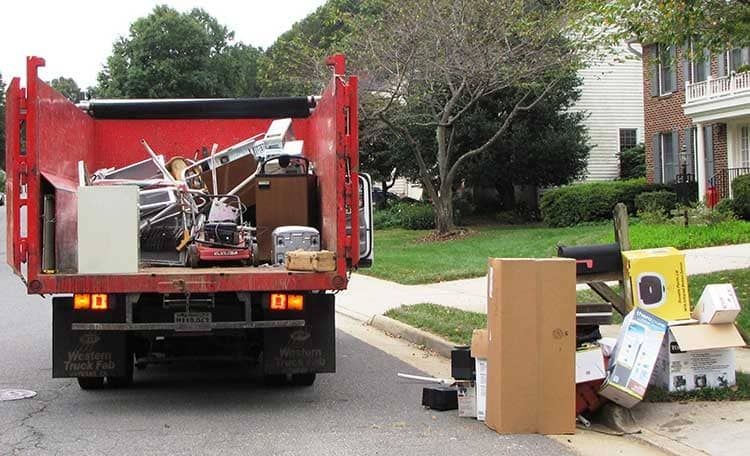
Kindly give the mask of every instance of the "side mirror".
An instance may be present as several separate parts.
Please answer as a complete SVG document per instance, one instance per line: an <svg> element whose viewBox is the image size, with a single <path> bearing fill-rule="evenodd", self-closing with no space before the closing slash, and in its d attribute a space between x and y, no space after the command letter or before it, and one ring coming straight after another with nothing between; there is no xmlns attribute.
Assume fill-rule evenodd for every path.
<svg viewBox="0 0 750 456"><path fill-rule="evenodd" d="M372 181L370 175L361 172L359 175L359 249L360 257L358 267L362 268L371 267L374 259L374 237L373 214Z"/></svg>

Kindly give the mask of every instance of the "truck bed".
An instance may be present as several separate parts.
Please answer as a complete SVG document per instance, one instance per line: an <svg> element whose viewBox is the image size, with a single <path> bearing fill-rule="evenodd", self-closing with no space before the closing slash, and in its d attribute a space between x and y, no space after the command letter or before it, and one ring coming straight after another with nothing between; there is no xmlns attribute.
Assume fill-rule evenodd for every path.
<svg viewBox="0 0 750 456"><path fill-rule="evenodd" d="M30 57L27 66L27 88L23 90L17 77L8 86L6 115L7 169L7 259L13 271L25 280L29 293L40 294L102 292L115 293L257 291L291 290L304 291L346 289L348 271L359 262L359 233L358 212L358 186L357 89L355 77L344 78L343 58L335 61L334 76L308 117L292 118L295 135L305 143L305 155L314 165L319 206L320 248L335 252L337 260L335 272L294 272L278 267L230 266L193 268L142 266L137 273L99 274L77 274L77 222L78 164L81 160L90 171L110 167L120 167L147 158L139 142L144 139L167 160L173 157L191 157L202 147L217 143L221 149L266 130L273 119L212 116L204 118L97 118L79 109L38 77L38 68L44 65L42 58ZM42 203L45 195L53 195L55 203L54 249L56 257L55 273L42 272Z"/></svg>

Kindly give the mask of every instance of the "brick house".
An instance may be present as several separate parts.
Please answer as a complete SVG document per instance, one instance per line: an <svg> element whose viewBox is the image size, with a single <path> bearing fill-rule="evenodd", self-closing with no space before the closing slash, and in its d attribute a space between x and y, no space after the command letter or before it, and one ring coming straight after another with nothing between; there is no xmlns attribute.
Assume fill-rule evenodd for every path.
<svg viewBox="0 0 750 456"><path fill-rule="evenodd" d="M746 71L750 62L750 48L734 49L725 53L716 54L692 52L702 55L691 60L684 48L651 44L643 47L644 103L647 173L649 181L663 183L696 182L699 200L705 201L707 194L722 198L730 196L732 180L739 175L750 174L750 71Z"/></svg>

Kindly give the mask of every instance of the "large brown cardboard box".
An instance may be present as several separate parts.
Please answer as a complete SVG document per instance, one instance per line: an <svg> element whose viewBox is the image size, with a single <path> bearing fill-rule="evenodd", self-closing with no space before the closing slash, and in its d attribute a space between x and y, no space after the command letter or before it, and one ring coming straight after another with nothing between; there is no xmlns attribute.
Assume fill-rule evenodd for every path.
<svg viewBox="0 0 750 456"><path fill-rule="evenodd" d="M490 259L488 277L488 364L486 425L500 433L570 434L575 432L575 340L576 268L575 259Z"/></svg>

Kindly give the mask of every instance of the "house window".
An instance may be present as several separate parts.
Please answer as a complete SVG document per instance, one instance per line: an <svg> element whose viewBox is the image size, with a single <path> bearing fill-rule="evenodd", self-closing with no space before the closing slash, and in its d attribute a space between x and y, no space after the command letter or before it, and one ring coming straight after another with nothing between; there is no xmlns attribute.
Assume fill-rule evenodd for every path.
<svg viewBox="0 0 750 456"><path fill-rule="evenodd" d="M667 183L674 183L679 172L679 157L675 145L675 134L672 132L666 132L659 135L659 142L662 167L662 182Z"/></svg>
<svg viewBox="0 0 750 456"><path fill-rule="evenodd" d="M741 168L750 168L750 126L743 126L740 130L739 158L738 166Z"/></svg>
<svg viewBox="0 0 750 456"><path fill-rule="evenodd" d="M744 65L750 64L750 56L746 48L734 48L727 52L726 57L728 73L735 72Z"/></svg>
<svg viewBox="0 0 750 456"><path fill-rule="evenodd" d="M629 149L633 148L637 146L637 130L628 128L629 129L619 129L619 140L620 152Z"/></svg>
<svg viewBox="0 0 750 456"><path fill-rule="evenodd" d="M675 52L674 46L669 46L659 45L657 48L658 66L657 71L658 79L659 95L664 95L672 93L676 90Z"/></svg>
<svg viewBox="0 0 750 456"><path fill-rule="evenodd" d="M692 58L690 64L690 79L692 83L701 82L707 80L710 72L710 61L707 52L695 51L692 41L690 45Z"/></svg>

